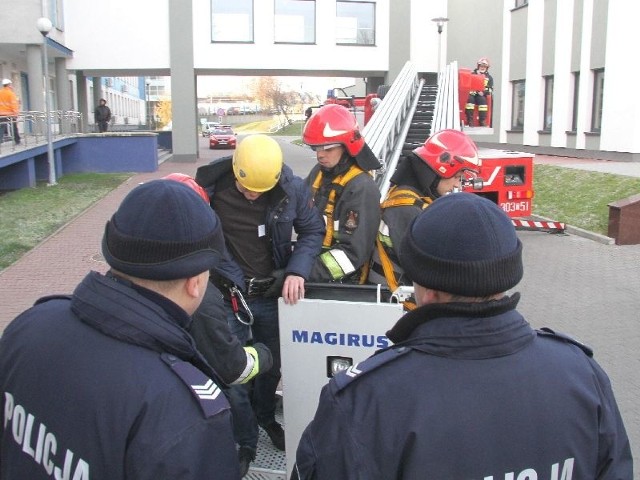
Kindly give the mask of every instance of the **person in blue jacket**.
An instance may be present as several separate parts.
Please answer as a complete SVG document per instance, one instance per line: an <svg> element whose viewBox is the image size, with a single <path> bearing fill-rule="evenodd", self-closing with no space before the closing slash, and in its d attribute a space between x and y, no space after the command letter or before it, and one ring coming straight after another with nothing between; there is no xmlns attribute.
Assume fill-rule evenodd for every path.
<svg viewBox="0 0 640 480"><path fill-rule="evenodd" d="M593 358L593 351L568 336L546 329L535 331L516 309L519 293L507 294L523 277L522 245L509 218L494 202L471 193L454 193L437 199L413 220L401 245L400 262L413 280L418 308L404 315L386 335L395 344L334 377L323 389L316 415L300 438L293 475L301 479L507 479L633 479L633 468L629 442L607 375Z"/></svg>
<svg viewBox="0 0 640 480"><path fill-rule="evenodd" d="M230 407L212 367L205 361L188 332L192 314L203 299L210 270L218 264L223 241L220 224L205 203L189 187L171 180L155 180L133 188L107 223L102 242L102 254L111 268L105 275L91 271L70 296L46 296L9 324L0 340L0 382L4 418L0 425L0 479L129 479L144 480L171 479L240 479L236 448L233 437Z"/></svg>
<svg viewBox="0 0 640 480"><path fill-rule="evenodd" d="M276 448L284 450L285 444L283 427L275 420L276 402L276 391L280 378L280 348L278 318L278 297L282 296L285 303L294 304L305 295L305 284L321 248L325 230L324 221L313 203L310 189L283 161L282 151L277 141L265 134L248 135L239 143L233 156L220 159L197 169L196 180L204 188L210 199L210 204L220 219L229 254L215 271L219 274L217 284L225 295L227 318L232 331L244 344L251 341L265 344L272 353L273 367L255 379L251 385L234 385L228 391L233 413L234 428L241 466L241 474L245 475L256 454L259 426L265 430ZM292 238L294 231L296 240L294 245Z"/></svg>

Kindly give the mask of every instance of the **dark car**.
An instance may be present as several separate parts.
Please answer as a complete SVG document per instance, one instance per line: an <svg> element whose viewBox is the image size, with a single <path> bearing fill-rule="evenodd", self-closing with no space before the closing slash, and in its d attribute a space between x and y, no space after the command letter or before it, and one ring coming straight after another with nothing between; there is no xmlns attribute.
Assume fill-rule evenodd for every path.
<svg viewBox="0 0 640 480"><path fill-rule="evenodd" d="M236 148L236 133L232 130L231 126L226 125L222 125L214 128L210 131L209 138L209 149L222 148Z"/></svg>

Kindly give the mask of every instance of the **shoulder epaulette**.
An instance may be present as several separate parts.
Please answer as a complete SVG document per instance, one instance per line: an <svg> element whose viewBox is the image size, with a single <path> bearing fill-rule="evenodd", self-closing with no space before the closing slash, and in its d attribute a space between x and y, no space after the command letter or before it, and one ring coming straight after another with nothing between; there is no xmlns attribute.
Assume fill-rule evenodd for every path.
<svg viewBox="0 0 640 480"><path fill-rule="evenodd" d="M580 348L587 356L592 357L593 355L593 349L568 335L560 332L556 332L550 328L544 327L536 331L537 334L544 337L548 337L559 339L576 346Z"/></svg>
<svg viewBox="0 0 640 480"><path fill-rule="evenodd" d="M44 303L51 300L71 300L71 295L63 295L57 294L59 295L50 295L39 298L34 304L34 305L38 305L42 303Z"/></svg>
<svg viewBox="0 0 640 480"><path fill-rule="evenodd" d="M390 348L376 354L357 364L353 365L335 376L334 379L338 391L343 389L356 379L386 364L399 358L409 352L412 349L405 347L398 348Z"/></svg>
<svg viewBox="0 0 640 480"><path fill-rule="evenodd" d="M205 374L192 364L179 359L175 356L167 353L162 353L161 358L186 385L200 406L205 417L210 417L230 408L229 404L224 394L218 385Z"/></svg>

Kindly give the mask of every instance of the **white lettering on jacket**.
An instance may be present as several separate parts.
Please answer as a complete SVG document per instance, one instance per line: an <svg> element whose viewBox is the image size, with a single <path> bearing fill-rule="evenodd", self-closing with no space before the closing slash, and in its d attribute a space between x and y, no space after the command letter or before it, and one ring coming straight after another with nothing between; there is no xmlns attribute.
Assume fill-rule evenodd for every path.
<svg viewBox="0 0 640 480"><path fill-rule="evenodd" d="M38 422L35 416L27 412L22 405L16 405L12 394L5 391L4 420L4 431L9 425L14 441L22 448L22 452L32 458L36 463L41 465L48 475L53 475L56 480L90 480L89 471L89 464L79 457L74 463L74 451L67 449L64 455L64 462L62 467L56 466L55 462L58 446L58 442L55 435L47 429L46 425Z"/></svg>
<svg viewBox="0 0 640 480"><path fill-rule="evenodd" d="M562 469L560 472L560 463L554 463L551 467L549 480L572 480L574 462L575 458L567 458L562 463ZM504 480L538 480L538 478L547 478L545 477L539 477L537 472L534 469L528 468L518 473L514 472L509 472L504 474ZM487 476L482 480L497 480L501 477Z"/></svg>

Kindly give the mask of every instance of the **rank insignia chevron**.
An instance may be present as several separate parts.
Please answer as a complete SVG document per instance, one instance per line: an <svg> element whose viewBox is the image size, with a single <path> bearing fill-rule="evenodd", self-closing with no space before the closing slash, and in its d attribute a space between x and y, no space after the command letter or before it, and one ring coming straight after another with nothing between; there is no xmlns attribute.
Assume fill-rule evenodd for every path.
<svg viewBox="0 0 640 480"><path fill-rule="evenodd" d="M363 372L357 368L358 364L351 366L346 370L345 374L349 376L350 377L354 377Z"/></svg>
<svg viewBox="0 0 640 480"><path fill-rule="evenodd" d="M218 386L210 379L203 385L191 385L191 387L196 394L199 398L207 400L211 400L216 399L221 392Z"/></svg>

